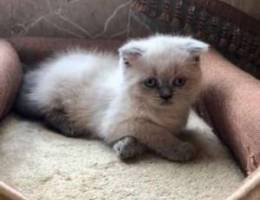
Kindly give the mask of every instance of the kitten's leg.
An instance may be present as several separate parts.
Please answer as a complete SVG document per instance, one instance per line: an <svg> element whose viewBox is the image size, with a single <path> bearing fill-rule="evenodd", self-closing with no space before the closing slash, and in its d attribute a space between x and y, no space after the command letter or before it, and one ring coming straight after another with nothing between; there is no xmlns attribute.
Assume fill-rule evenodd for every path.
<svg viewBox="0 0 260 200"><path fill-rule="evenodd" d="M138 140L143 142L150 149L154 151L154 152L167 159L173 161L183 162L191 160L195 156L196 152L196 150L194 146L190 143L189 142L185 142L174 136L170 133L165 133L164 131L164 133L160 135L161 134L155 135L157 134L151 135L149 139L144 137L143 135L140 137L136 136Z"/></svg>
<svg viewBox="0 0 260 200"><path fill-rule="evenodd" d="M73 126L71 122L67 119L66 115L63 110L61 110L55 109L57 110L53 110L46 115L45 120L47 124L47 125L56 130L60 133L68 137L77 137L82 136L82 133L76 130Z"/></svg>
<svg viewBox="0 0 260 200"><path fill-rule="evenodd" d="M195 146L188 142L185 142L174 136L169 136L164 135L163 137L166 138L168 137L167 141L159 141L154 143L150 141L148 144L148 146L161 156L173 161L183 162L188 161L194 158L196 153L196 151Z"/></svg>
<svg viewBox="0 0 260 200"><path fill-rule="evenodd" d="M165 158L173 161L177 161L182 162L190 160L195 156L196 150L194 146L190 143L182 141L164 128L152 123L147 122L142 120L138 122L137 121L133 122L123 123L113 128L110 133L108 139L107 137L107 142L110 143L117 140L125 136L131 136L137 139L137 141L155 152ZM128 125L131 124L131 127ZM122 133L126 133L125 135Z"/></svg>
<svg viewBox="0 0 260 200"><path fill-rule="evenodd" d="M191 160L195 155L196 154L196 150L194 146L190 143L189 142L185 142L181 140L163 128L157 126L153 126L149 133L145 132L142 133L144 134L137 135L136 138L143 143L152 150L163 157L170 160L174 161L183 162Z"/></svg>
<svg viewBox="0 0 260 200"><path fill-rule="evenodd" d="M127 159L135 157L142 154L146 150L145 146L141 144L133 137L128 136L119 140L113 144L113 148L120 159L124 160Z"/></svg>

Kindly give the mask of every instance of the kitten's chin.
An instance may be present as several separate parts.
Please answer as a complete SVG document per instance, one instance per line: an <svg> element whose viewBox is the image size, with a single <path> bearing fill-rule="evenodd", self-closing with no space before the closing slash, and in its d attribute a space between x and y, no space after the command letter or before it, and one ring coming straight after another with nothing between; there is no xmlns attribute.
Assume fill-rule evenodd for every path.
<svg viewBox="0 0 260 200"><path fill-rule="evenodd" d="M166 100L161 100L160 103L161 106L168 106L173 104L174 103L170 100L164 101Z"/></svg>

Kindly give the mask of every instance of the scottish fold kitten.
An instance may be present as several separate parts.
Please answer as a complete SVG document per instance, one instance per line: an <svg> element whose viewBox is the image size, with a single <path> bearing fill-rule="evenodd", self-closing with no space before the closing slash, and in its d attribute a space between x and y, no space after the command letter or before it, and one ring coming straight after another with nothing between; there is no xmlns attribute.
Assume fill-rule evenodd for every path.
<svg viewBox="0 0 260 200"><path fill-rule="evenodd" d="M184 161L189 160L195 155L195 149L192 144L183 141L178 137L186 129L188 116L192 122L194 113L190 115L192 105L200 90L201 74L199 56L208 49L208 45L192 38L166 35L156 35L147 38L132 40L123 45L119 50L119 56L107 53L79 50L74 50L63 53L42 63L35 69L25 74L24 81L17 99L16 108L21 114L35 118L41 118L49 125L64 135L73 137L84 135L90 135L104 140L107 144L111 145L121 159L134 157L149 149L166 158L173 161Z"/></svg>

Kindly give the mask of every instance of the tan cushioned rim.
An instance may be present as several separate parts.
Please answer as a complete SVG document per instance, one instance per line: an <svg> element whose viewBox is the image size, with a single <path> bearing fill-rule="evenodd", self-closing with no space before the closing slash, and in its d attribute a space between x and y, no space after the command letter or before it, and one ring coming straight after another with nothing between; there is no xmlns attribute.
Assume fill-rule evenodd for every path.
<svg viewBox="0 0 260 200"><path fill-rule="evenodd" d="M260 81L239 69L229 62L216 52L212 52L202 57L202 66L204 91L202 95L202 98L210 116L211 121L216 131L226 144L227 143L240 162L245 172L249 174L255 170L260 165L260 125L259 121L260 117L260 111L259 107L260 103Z"/></svg>
<svg viewBox="0 0 260 200"><path fill-rule="evenodd" d="M0 40L0 119L2 119L8 112L11 106L15 96L18 88L20 84L22 72L21 74L21 67L18 56L15 50L8 42L4 40Z"/></svg>

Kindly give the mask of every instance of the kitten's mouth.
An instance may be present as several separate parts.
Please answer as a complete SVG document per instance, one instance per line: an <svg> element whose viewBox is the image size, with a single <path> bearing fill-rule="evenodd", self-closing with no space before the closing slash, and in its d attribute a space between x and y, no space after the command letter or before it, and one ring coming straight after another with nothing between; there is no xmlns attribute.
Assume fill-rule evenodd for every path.
<svg viewBox="0 0 260 200"><path fill-rule="evenodd" d="M172 103L172 101L170 100L161 100L160 103L160 105L166 106L167 105L171 105Z"/></svg>

